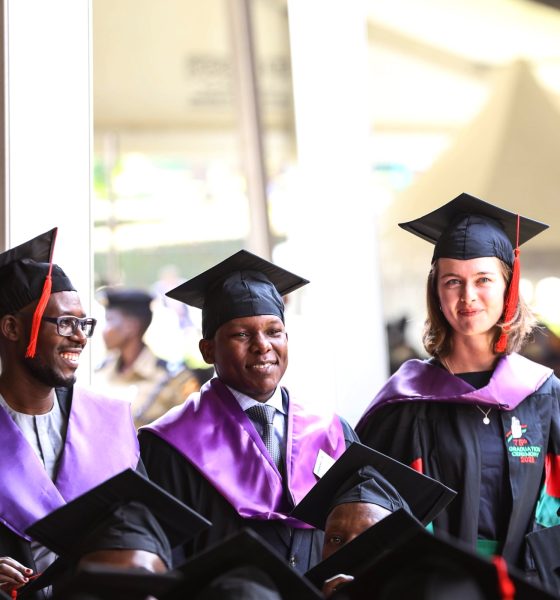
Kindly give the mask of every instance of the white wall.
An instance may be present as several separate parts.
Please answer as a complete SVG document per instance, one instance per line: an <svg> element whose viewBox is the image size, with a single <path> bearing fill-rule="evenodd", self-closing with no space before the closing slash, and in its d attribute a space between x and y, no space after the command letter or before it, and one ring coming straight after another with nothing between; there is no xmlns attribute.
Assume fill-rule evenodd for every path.
<svg viewBox="0 0 560 600"><path fill-rule="evenodd" d="M85 310L89 311L92 268L90 208L91 196L91 153L92 141L90 0L2 0L1 5L4 23L2 53L4 105L3 152L4 185L0 191L0 218L4 247L12 247L56 225L60 228L53 261L62 266L80 293ZM89 365L83 364L80 370L80 378L89 378Z"/></svg>

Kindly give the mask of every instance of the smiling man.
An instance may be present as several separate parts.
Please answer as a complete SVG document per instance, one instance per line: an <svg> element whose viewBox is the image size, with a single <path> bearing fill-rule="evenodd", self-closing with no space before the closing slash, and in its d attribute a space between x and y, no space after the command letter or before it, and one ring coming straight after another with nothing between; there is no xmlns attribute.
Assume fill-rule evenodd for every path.
<svg viewBox="0 0 560 600"><path fill-rule="evenodd" d="M183 549L186 555L199 551L244 527L250 527L264 538L298 571L304 572L320 560L323 533L288 515L291 510L313 486L326 469L345 449L346 443L356 439L351 428L333 413L312 414L280 385L288 363L288 338L285 327L283 296L306 284L306 280L245 251L241 251L168 293L170 297L202 309L203 338L199 345L204 360L215 367L216 376L182 405L140 431L141 453L150 478L212 521L214 526Z"/></svg>
<svg viewBox="0 0 560 600"><path fill-rule="evenodd" d="M60 267L52 263L52 253L56 233L54 229L0 255L0 436L2 448L0 467L0 587L25 584L29 578L49 565L56 557L44 547L30 540L24 531L31 525L54 510L126 468L136 468L139 460L139 450L128 404L104 398L74 387L76 370L83 350L95 327L95 320L84 313L78 294Z"/></svg>

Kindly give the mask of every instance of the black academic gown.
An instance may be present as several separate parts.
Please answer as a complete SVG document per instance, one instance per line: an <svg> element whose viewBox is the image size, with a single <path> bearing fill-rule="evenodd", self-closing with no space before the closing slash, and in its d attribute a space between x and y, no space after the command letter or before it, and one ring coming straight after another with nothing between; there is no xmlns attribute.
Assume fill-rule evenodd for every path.
<svg viewBox="0 0 560 600"><path fill-rule="evenodd" d="M363 419L357 429L361 442L410 466L421 463L423 473L440 481L458 492L457 496L434 521L434 532L443 531L466 542L474 548L477 540L481 473L481 450L476 432L482 416L474 405L424 401L402 402L383 406ZM513 411L492 411L492 418L500 418L506 447L508 474L506 478L511 496L511 512L501 553L508 562L524 570L530 579L536 578L534 558L527 546L525 537L528 533L543 529L538 522L549 521L552 525L557 518L558 500L547 495L547 486L559 486L554 469L545 469L545 461L558 462L557 458L560 453L560 381L552 375L536 392L530 395ZM524 426L523 435L526 445L516 448L506 435L511 429L512 412Z"/></svg>
<svg viewBox="0 0 560 600"><path fill-rule="evenodd" d="M204 550L243 528L251 528L269 544L299 572L304 573L320 561L323 542L323 532L318 530L293 528L278 520L259 520L242 518L231 505L204 477L187 459L166 442L149 431L141 430L139 436L142 459L150 479L201 514L212 522L213 526L182 547L180 552L176 552L173 563L177 566L195 554ZM346 446L358 439L352 428L341 418ZM287 512L294 507L289 505Z"/></svg>

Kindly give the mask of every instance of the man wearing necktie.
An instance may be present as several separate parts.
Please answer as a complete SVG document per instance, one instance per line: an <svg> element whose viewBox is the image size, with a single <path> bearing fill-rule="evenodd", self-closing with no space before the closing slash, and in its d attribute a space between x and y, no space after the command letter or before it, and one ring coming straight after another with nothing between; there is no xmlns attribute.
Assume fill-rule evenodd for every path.
<svg viewBox="0 0 560 600"><path fill-rule="evenodd" d="M280 385L288 364L288 339L284 322L284 305L282 296L306 284L306 280L245 251L241 251L168 293L170 297L202 309L203 338L199 345L204 361L215 366L216 376L182 404L139 432L142 457L151 479L211 520L213 527L187 546L178 561L194 552L200 551L242 528L251 527L279 552L295 569L303 573L320 560L322 533L290 516L291 511L332 463L356 437L349 425L331 412L311 413Z"/></svg>

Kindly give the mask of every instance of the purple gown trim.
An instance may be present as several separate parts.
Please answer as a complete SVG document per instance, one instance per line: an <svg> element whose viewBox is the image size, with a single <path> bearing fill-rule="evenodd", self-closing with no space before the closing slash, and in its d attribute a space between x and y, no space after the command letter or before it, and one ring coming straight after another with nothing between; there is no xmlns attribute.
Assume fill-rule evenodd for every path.
<svg viewBox="0 0 560 600"><path fill-rule="evenodd" d="M42 463L8 413L0 406L0 432L4 457L0 462L0 479L2 486L0 493L0 522L20 536L29 540L24 532L27 527L57 508L127 468L136 468L139 457L139 447L128 403L99 396L88 391L74 388L65 444L61 456L55 481L51 481Z"/></svg>
<svg viewBox="0 0 560 600"><path fill-rule="evenodd" d="M288 516L281 508L284 490L282 477L270 457L258 433L232 394L222 382L215 378L203 385L200 393L192 394L183 405L175 407L155 422L142 428L152 432L168 443L187 459L244 518L267 520L282 520L293 527L306 528L310 526ZM345 442L342 427L337 415L313 415L308 413L291 398L289 403L286 453L287 488L296 505L319 479L313 471L320 449L335 459L344 452Z"/></svg>
<svg viewBox="0 0 560 600"><path fill-rule="evenodd" d="M438 366L425 361L415 359L405 362L387 382L368 407L357 426L358 430L369 414L386 404L401 402L425 401L482 405L508 411L514 409L528 396L535 392L552 374L552 370L515 353L500 358L488 384L480 389L474 389L471 385Z"/></svg>

